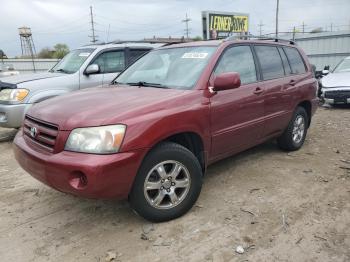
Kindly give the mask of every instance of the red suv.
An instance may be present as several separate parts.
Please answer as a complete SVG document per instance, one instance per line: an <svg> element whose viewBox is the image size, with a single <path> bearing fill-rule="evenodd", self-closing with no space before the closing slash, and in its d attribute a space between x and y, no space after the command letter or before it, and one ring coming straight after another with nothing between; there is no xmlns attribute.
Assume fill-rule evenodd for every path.
<svg viewBox="0 0 350 262"><path fill-rule="evenodd" d="M209 41L179 44L163 47L148 53L119 75L111 85L100 88L79 91L40 103L31 108L25 118L23 127L15 139L15 156L20 165L35 178L60 191L91 198L128 198L132 208L139 214L150 221L166 221L183 215L193 206L200 193L204 174L208 165L276 137L280 147L285 150L297 150L303 145L308 128L317 106L316 92L317 83L307 58L303 52L292 43L262 40L228 40L224 41Z"/></svg>

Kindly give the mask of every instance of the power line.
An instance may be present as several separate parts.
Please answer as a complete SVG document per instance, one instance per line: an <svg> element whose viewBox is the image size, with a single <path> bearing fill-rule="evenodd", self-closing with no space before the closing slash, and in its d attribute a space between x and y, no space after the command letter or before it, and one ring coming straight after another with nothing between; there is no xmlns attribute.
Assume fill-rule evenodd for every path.
<svg viewBox="0 0 350 262"><path fill-rule="evenodd" d="M186 12L186 18L183 20L181 21L184 22L186 25L185 32L187 40L189 37L189 33L190 29L189 29L188 25L191 20L190 17L189 19L187 14Z"/></svg>
<svg viewBox="0 0 350 262"><path fill-rule="evenodd" d="M97 35L95 35L95 31L94 24L93 15L92 6L90 6L90 12L91 26L92 36L88 36L91 37L91 42L94 43L98 41L97 39Z"/></svg>

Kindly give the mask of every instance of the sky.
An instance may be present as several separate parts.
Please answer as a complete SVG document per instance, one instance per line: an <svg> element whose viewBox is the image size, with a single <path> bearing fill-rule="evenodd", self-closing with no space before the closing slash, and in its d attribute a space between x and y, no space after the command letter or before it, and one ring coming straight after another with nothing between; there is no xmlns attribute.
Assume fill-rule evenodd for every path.
<svg viewBox="0 0 350 262"><path fill-rule="evenodd" d="M180 37L184 35L185 25L182 21L187 13L191 21L189 22L190 36L202 36L201 12L206 10L231 12L250 13L249 28L252 34L259 34L259 24L263 24L262 29L263 34L273 33L275 29L276 0L156 0L126 0L122 1L118 0L0 0L0 48L10 57L22 54L18 32L18 27L27 26L32 29L33 38L37 52L46 47L50 48L59 43L65 43L72 49L89 43L91 34L90 11L90 6L93 6L93 16L98 40L105 42L115 40L138 40L147 37ZM322 27L327 30L331 30L331 23L333 30L350 30L350 0L280 0L279 31L284 32L291 31L295 25L300 30L304 21L305 31L310 31L315 28Z"/></svg>

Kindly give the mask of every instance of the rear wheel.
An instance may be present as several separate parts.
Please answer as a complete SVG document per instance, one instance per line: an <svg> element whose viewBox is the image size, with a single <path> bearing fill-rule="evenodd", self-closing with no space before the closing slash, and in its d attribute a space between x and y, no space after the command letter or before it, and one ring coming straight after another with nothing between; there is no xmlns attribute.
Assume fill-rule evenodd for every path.
<svg viewBox="0 0 350 262"><path fill-rule="evenodd" d="M281 149L289 151L293 151L297 150L301 148L305 140L307 132L308 126L309 121L308 116L304 108L302 107L297 107L289 124L287 128L281 136L277 140L278 144Z"/></svg>
<svg viewBox="0 0 350 262"><path fill-rule="evenodd" d="M183 215L193 206L197 199L201 190L202 182L202 170L198 160L191 151L178 144L167 142L159 145L150 152L144 160L137 175L129 198L132 208L141 216L150 221L159 222L171 220Z"/></svg>

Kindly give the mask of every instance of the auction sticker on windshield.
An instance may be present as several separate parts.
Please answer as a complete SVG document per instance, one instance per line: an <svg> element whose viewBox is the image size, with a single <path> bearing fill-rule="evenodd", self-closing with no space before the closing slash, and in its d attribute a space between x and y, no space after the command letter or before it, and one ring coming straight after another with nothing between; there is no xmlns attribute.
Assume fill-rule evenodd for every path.
<svg viewBox="0 0 350 262"><path fill-rule="evenodd" d="M207 57L208 53L201 53L195 52L191 52L189 53L183 53L185 54L181 57L183 58L198 59L205 59Z"/></svg>

